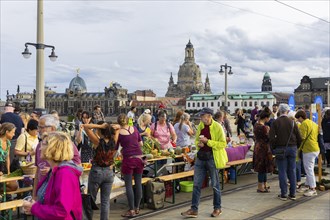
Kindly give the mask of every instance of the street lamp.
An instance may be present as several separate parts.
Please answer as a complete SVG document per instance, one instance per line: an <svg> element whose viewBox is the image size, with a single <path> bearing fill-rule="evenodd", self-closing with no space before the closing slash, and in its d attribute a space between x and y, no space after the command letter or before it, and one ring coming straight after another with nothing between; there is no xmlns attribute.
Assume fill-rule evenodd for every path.
<svg viewBox="0 0 330 220"><path fill-rule="evenodd" d="M25 43L25 48L24 52L22 52L23 57L27 59L31 57L31 53L28 48L28 45L34 46L36 49L36 58L37 56L36 65L36 108L45 108L44 87L44 49L47 48L52 48L51 56L50 54L49 57L51 61L56 61L57 57L55 54L55 47L51 45L48 45L44 44L43 18L43 0L38 0L37 11L37 43Z"/></svg>
<svg viewBox="0 0 330 220"><path fill-rule="evenodd" d="M232 67L228 65L227 66L227 62L225 65L221 65L220 68L220 72L219 70L220 75L226 74L225 75L225 105L224 107L226 112L228 109L228 95L227 91L228 93L227 77L228 74L231 75L234 73L231 71ZM226 70L224 71L223 72L223 67ZM227 72L227 69L229 69L229 72Z"/></svg>
<svg viewBox="0 0 330 220"><path fill-rule="evenodd" d="M324 84L327 85L327 106L330 107L330 81L329 80Z"/></svg>

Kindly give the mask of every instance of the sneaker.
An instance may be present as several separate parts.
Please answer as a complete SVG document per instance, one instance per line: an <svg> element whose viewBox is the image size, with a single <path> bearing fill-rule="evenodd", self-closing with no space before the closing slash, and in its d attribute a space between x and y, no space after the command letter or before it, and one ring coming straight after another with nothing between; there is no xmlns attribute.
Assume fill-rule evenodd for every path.
<svg viewBox="0 0 330 220"><path fill-rule="evenodd" d="M287 200L287 196L279 195L278 194L278 198L283 201L286 201Z"/></svg>
<svg viewBox="0 0 330 220"><path fill-rule="evenodd" d="M187 217L193 218L197 218L198 214L198 211L195 211L191 209L190 209L186 211L181 213L182 216Z"/></svg>
<svg viewBox="0 0 330 220"><path fill-rule="evenodd" d="M302 186L295 191L299 193L304 193L308 191L310 189L308 187Z"/></svg>
<svg viewBox="0 0 330 220"><path fill-rule="evenodd" d="M211 217L216 217L220 215L221 213L222 215L222 213L221 209L214 209L214 210L211 215Z"/></svg>
<svg viewBox="0 0 330 220"><path fill-rule="evenodd" d="M303 195L307 197L316 196L317 194L316 190L310 190L312 189L309 190L303 194Z"/></svg>
<svg viewBox="0 0 330 220"><path fill-rule="evenodd" d="M287 197L291 200L295 201L296 200L296 196L294 195L290 195Z"/></svg>

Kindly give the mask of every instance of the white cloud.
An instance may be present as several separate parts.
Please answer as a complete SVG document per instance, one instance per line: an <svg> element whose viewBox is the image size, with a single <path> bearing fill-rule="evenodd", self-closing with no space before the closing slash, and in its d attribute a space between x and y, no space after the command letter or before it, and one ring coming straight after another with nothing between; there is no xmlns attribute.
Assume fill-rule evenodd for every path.
<svg viewBox="0 0 330 220"><path fill-rule="evenodd" d="M329 24L293 10L273 1L98 1L44 1L44 21L45 43L55 45L58 59L55 63L49 61L47 57L51 50L45 49L45 80L48 85L57 86L56 92L64 92L70 81L76 74L76 69L80 67L80 76L84 78L89 91L101 91L112 81L116 81L131 92L137 89L153 89L158 96L165 96L171 71L176 82L179 66L184 62L184 48L190 38L194 45L196 62L201 66L204 81L207 72L210 78L213 92L221 92L224 88L224 76L219 76L219 66L226 63L232 66L234 74L229 77L229 91L260 91L263 74L269 71L273 84L273 90L293 92L304 74L313 77L330 76L329 64L330 36ZM32 56L28 61L21 57L25 42L36 42L36 1L1 1L1 56L0 99L5 99L6 90L13 94L20 83L22 91L32 91L35 85L36 51L31 47ZM329 1L290 1L289 4L329 21Z"/></svg>

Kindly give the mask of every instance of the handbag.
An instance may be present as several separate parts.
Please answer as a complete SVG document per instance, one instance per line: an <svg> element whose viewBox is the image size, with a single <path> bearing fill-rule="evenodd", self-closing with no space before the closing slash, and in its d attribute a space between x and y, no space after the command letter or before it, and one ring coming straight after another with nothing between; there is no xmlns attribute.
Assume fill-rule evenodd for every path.
<svg viewBox="0 0 330 220"><path fill-rule="evenodd" d="M292 135L294 126L294 122L293 120L291 131L286 145L283 149L283 147L279 148L274 148L272 153L273 153L274 156L275 154L275 158L279 160L283 160L285 158L286 154L286 150L287 148Z"/></svg>
<svg viewBox="0 0 330 220"><path fill-rule="evenodd" d="M16 155L15 155L10 165L10 171L11 173L21 168L20 166L19 157ZM28 151L27 150L27 136L25 133L25 148L24 152ZM26 156L25 157L26 159Z"/></svg>
<svg viewBox="0 0 330 220"><path fill-rule="evenodd" d="M81 185L80 187L81 191L82 201L83 220L92 220L92 210L99 210L99 209L95 202L92 198L90 194L85 194L83 188L84 190L85 185Z"/></svg>

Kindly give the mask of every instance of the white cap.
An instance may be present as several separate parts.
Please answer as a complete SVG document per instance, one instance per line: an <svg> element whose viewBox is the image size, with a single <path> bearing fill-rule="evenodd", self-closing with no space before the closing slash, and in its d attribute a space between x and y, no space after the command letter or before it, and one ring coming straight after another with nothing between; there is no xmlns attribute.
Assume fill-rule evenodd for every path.
<svg viewBox="0 0 330 220"><path fill-rule="evenodd" d="M150 114L151 113L150 109L147 109L143 112L146 114Z"/></svg>

